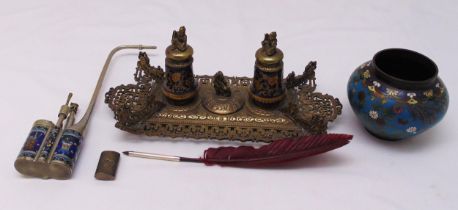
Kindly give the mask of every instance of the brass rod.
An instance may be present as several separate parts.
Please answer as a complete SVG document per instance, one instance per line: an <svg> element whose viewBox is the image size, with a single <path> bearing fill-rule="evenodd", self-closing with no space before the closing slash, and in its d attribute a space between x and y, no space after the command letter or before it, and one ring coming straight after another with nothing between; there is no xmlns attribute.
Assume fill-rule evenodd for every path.
<svg viewBox="0 0 458 210"><path fill-rule="evenodd" d="M66 103L65 104L61 106L60 111L59 109L58 119L54 127L55 128L50 129L46 135L39 149L38 149L36 157L35 156L34 161L36 161L39 159L41 154L45 148L48 143L52 143L55 144L65 128L63 124L64 121L67 117L69 106L68 106L73 95L70 91L67 97ZM56 128L58 130L58 134L55 139L50 139L49 136ZM50 141L54 141L55 142L50 142Z"/></svg>
<svg viewBox="0 0 458 210"><path fill-rule="evenodd" d="M110 63L114 54L119 51L125 49L136 49L140 50L147 49L154 49L158 48L156 46L146 45L121 45L117 47L116 47L109 53L99 77L88 107L84 115L79 122L68 128L77 131L83 134L84 131L87 125L93 110L98 95L102 86L102 84L104 79Z"/></svg>
<svg viewBox="0 0 458 210"><path fill-rule="evenodd" d="M59 130L57 135L52 143L53 145L48 155L46 162L50 162L53 155L56 149L63 134L63 132L67 127L68 119L67 119L70 111L70 107L69 105L71 98L73 94L71 93L70 92L67 98L66 104L62 106L59 114L59 118L57 124L56 122L57 127ZM66 125L63 124L64 120L67 120L65 124Z"/></svg>
<svg viewBox="0 0 458 210"><path fill-rule="evenodd" d="M75 122L75 116L77 112L78 108L78 104L74 103L71 103L70 106L70 111L66 121L65 127L69 127L73 125Z"/></svg>

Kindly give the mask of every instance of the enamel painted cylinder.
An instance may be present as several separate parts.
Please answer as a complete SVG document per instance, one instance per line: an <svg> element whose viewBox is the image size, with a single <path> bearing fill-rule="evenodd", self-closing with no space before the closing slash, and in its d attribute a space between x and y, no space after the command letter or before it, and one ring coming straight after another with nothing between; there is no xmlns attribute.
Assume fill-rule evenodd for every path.
<svg viewBox="0 0 458 210"><path fill-rule="evenodd" d="M194 79L193 69L192 65L193 61L193 48L187 44L187 38L184 27L180 27L179 31L173 31L172 44L166 48L165 71L165 81L163 87L163 95L167 98L168 102L174 105L185 105L191 103L197 95L197 85Z"/></svg>
<svg viewBox="0 0 458 210"><path fill-rule="evenodd" d="M277 46L276 32L273 32L269 34L265 34L265 38L262 43L262 47L256 51L256 58L253 81L250 91L250 96L255 105L265 108L274 108L285 98L285 91L283 83L283 52L275 46Z"/></svg>
<svg viewBox="0 0 458 210"><path fill-rule="evenodd" d="M51 159L49 169L50 167L50 172L54 178L59 179L67 179L71 177L74 167L81 149L81 145L83 140L83 138L80 132L75 130L67 129L63 131L62 136L57 143L57 146L55 150Z"/></svg>
<svg viewBox="0 0 458 210"><path fill-rule="evenodd" d="M40 153L46 145L54 127L54 123L50 121L46 120L37 120L33 125L31 130L17 158L14 164L15 168L21 173L30 176L37 173L39 171L38 166L35 162L39 157Z"/></svg>

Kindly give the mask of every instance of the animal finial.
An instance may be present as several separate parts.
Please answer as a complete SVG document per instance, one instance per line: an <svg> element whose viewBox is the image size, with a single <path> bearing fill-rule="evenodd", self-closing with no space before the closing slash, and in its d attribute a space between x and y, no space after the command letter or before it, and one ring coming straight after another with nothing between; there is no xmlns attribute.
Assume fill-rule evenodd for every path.
<svg viewBox="0 0 458 210"><path fill-rule="evenodd" d="M187 41L186 28L183 26L181 26L178 31L175 30L173 31L171 43L175 50L184 51L187 49Z"/></svg>
<svg viewBox="0 0 458 210"><path fill-rule="evenodd" d="M270 34L266 33L265 36L264 40L262 42L262 47L267 56L271 56L275 54L276 52L277 40L277 36L276 32L271 32Z"/></svg>

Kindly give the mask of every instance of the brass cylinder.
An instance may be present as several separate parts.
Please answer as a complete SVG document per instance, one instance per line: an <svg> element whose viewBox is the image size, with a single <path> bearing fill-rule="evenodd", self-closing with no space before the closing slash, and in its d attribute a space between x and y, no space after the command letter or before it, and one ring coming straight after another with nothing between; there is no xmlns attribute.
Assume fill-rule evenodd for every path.
<svg viewBox="0 0 458 210"><path fill-rule="evenodd" d="M255 104L264 108L275 108L285 98L285 91L283 83L283 52L275 46L277 45L276 33L274 32L265 35L265 39L262 43L262 47L256 51L256 60L254 70L254 75L252 85L250 89L250 97Z"/></svg>
<svg viewBox="0 0 458 210"><path fill-rule="evenodd" d="M174 105L185 105L191 103L197 95L197 85L194 79L193 69L192 65L193 61L193 48L187 44L187 38L184 27L180 27L179 31L173 31L172 44L168 46L165 52L166 53L165 66L165 77L166 79L163 86L163 95L167 98L168 102Z"/></svg>
<svg viewBox="0 0 458 210"><path fill-rule="evenodd" d="M83 140L82 134L79 131L71 129L65 129L61 137L57 143L56 149L55 149L51 159L49 169L50 167L50 177L57 179L69 179L71 176L76 162L81 148L81 144Z"/></svg>
<svg viewBox="0 0 458 210"><path fill-rule="evenodd" d="M37 120L34 124L14 164L16 170L22 174L30 176L37 176L41 177L45 173L45 169L36 163L36 161L39 156L39 152L42 147L46 144L52 131L55 126L51 121L45 120Z"/></svg>

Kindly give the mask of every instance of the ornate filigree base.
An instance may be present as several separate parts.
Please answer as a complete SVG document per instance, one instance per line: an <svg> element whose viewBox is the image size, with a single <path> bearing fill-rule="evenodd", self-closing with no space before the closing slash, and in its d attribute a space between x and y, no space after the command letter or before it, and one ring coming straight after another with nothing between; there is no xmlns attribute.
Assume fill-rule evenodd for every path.
<svg viewBox="0 0 458 210"><path fill-rule="evenodd" d="M305 68L303 74L296 76L293 71L283 80L283 52L277 48L277 37L276 32L266 34L262 43L262 47L257 50L253 78L241 77L225 77L222 72L218 72L213 76L194 76L193 65L193 49L187 42L186 28L182 27L177 31L173 32L171 44L166 50L165 72L159 67L150 66L148 55L140 51L134 78L137 84L123 85L111 89L107 92L105 101L113 111L117 120L116 127L132 133L159 136L250 141L260 141L269 142L275 139L303 135L307 133L314 134L326 133L328 122L333 121L341 112L342 106L338 99L331 96L314 92L316 87L315 70L317 66L315 61L309 62Z"/></svg>
<svg viewBox="0 0 458 210"><path fill-rule="evenodd" d="M298 136L310 133L325 133L328 121L333 121L341 112L342 106L338 100L331 96L314 92L315 86L307 83L288 89L286 96L282 103L274 109L263 109L253 104L248 95L252 79L245 77L224 77L232 92L226 105L223 98L215 94L214 77L208 76L195 76L198 86L198 96L191 104L180 106L174 106L169 104L159 89L162 81L158 80L152 83L152 88L138 88L138 86L146 85L140 82L136 85L122 85L112 89L106 94L106 102L115 113L115 117L118 121L115 127L136 134L142 134L150 136L180 137L202 139L224 139L246 141L258 141L269 142L275 139ZM121 105L120 100L128 106ZM152 93L156 97L151 97Z"/></svg>

